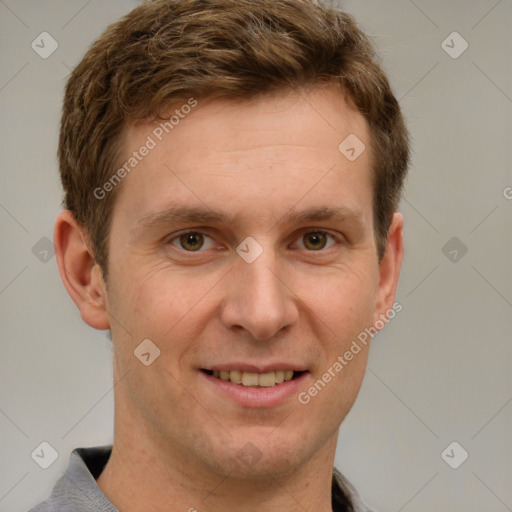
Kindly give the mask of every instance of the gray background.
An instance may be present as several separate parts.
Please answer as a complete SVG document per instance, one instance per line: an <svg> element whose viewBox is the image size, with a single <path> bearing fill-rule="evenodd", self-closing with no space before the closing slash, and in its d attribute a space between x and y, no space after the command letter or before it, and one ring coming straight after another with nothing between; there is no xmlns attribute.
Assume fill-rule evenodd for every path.
<svg viewBox="0 0 512 512"><path fill-rule="evenodd" d="M406 256L397 299L404 309L373 342L367 375L357 403L342 427L336 462L369 504L382 512L498 512L512 510L512 314L512 222L512 90L512 2L508 0L395 0L386 2L353 0L342 3L374 37L413 136L414 155L402 208L406 222ZM0 511L22 512L45 497L67 464L68 455L74 447L111 443L113 402L110 345L104 333L86 327L62 286L48 242L62 198L55 157L62 92L67 75L105 26L136 5L134 0L76 0L58 1L0 0L1 74L0 82L1 144L0 226L2 235L0 275L1 354L0 421ZM35 463L30 454L44 440L59 452L58 460L45 471ZM43 60L30 46L42 31L48 31L60 46L51 56ZM454 440L470 454L458 470L449 467L440 454ZM452 59L441 44L455 30L470 44L464 54ZM463 40L451 37L445 44L452 53L460 51ZM460 456L460 448L449 453L453 462Z"/></svg>

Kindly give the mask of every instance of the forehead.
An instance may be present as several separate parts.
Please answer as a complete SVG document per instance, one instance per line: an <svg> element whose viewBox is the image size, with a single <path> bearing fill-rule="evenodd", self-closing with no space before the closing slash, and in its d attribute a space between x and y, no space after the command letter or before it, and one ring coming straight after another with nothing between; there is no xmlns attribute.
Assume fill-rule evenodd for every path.
<svg viewBox="0 0 512 512"><path fill-rule="evenodd" d="M232 210L230 216L242 215L274 218L293 207L340 207L364 210L371 206L370 145L366 120L348 105L339 91L332 89L315 89L310 91L290 92L243 102L230 100L200 101L192 110L176 104L169 112L168 121L148 122L127 128L124 136L122 153L124 161L145 146L152 146L124 179L116 208L128 208L130 213L144 217L172 205L190 205L222 211ZM346 153L345 139L361 153L355 161L349 158L354 153Z"/></svg>

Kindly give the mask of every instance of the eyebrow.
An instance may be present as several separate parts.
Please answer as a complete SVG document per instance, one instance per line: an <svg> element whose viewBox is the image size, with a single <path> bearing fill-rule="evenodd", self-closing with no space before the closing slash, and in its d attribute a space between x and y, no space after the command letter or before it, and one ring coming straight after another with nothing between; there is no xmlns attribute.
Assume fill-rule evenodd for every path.
<svg viewBox="0 0 512 512"><path fill-rule="evenodd" d="M293 220L300 222L322 221L329 220L333 220L341 222L352 222L361 225L361 228L364 224L364 215L358 210L354 210L347 207L339 207L335 208L329 207L322 207L318 208L312 208L293 214L293 210L290 210L284 218L288 221Z"/></svg>
<svg viewBox="0 0 512 512"><path fill-rule="evenodd" d="M165 225L183 223L196 223L200 224L219 223L229 223L233 221L233 218L221 212L216 212L205 207L194 207L172 206L161 211L145 215L138 222L138 227L149 228L157 227L161 225Z"/></svg>
<svg viewBox="0 0 512 512"><path fill-rule="evenodd" d="M146 230L175 224L235 224L235 217L222 212L212 210L206 207L172 206L163 210L143 216L138 222L136 229ZM365 224L362 212L345 207L316 207L297 212L293 207L282 218L278 220L274 226L281 223L301 223L331 220L341 222L348 222L359 228L363 228Z"/></svg>

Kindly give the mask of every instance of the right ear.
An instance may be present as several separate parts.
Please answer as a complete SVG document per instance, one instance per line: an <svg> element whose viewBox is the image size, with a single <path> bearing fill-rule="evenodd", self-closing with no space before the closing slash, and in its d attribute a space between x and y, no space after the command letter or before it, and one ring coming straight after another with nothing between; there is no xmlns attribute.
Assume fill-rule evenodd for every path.
<svg viewBox="0 0 512 512"><path fill-rule="evenodd" d="M106 308L107 300L107 292L101 269L95 261L86 233L69 210L63 210L56 218L54 230L54 242L56 253L56 258L61 278L68 293L77 306L85 323L94 328L101 330L106 330L110 328L109 316Z"/></svg>

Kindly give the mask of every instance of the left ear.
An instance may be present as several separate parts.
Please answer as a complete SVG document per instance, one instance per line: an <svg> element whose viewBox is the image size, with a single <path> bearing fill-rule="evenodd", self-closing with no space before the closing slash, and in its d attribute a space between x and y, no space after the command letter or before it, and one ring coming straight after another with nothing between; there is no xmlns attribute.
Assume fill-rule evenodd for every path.
<svg viewBox="0 0 512 512"><path fill-rule="evenodd" d="M389 311L393 309L404 251L403 240L403 218L402 214L397 212L393 216L388 232L385 251L384 255L379 264L379 280L376 301L376 307L374 317L374 323Z"/></svg>

